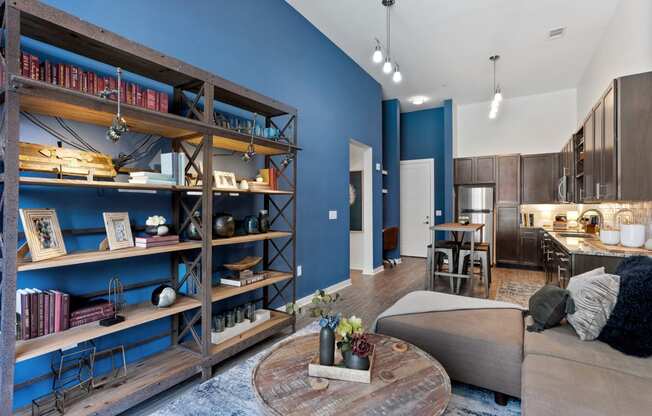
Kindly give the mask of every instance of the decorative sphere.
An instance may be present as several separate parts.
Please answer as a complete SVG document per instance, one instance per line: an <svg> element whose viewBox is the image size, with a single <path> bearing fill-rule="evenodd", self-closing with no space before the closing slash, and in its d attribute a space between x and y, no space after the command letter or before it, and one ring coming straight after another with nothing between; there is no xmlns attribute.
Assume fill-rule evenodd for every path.
<svg viewBox="0 0 652 416"><path fill-rule="evenodd" d="M159 285L152 293L151 301L153 305L158 307L163 308L171 306L175 302L176 298L176 294L175 290L171 287L167 285Z"/></svg>
<svg viewBox="0 0 652 416"><path fill-rule="evenodd" d="M157 229L157 235L159 236L163 236L167 235L169 231L169 227L165 225L159 225Z"/></svg>

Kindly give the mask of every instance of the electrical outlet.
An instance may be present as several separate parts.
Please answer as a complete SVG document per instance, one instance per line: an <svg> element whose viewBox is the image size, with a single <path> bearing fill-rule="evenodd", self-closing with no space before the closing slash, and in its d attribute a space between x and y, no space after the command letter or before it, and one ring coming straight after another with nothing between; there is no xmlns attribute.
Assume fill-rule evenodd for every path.
<svg viewBox="0 0 652 416"><path fill-rule="evenodd" d="M330 210L329 213L329 220L336 220L337 218L337 211L335 210Z"/></svg>
<svg viewBox="0 0 652 416"><path fill-rule="evenodd" d="M299 265L298 264L296 273L297 277L298 277L302 275L302 265Z"/></svg>
<svg viewBox="0 0 652 416"><path fill-rule="evenodd" d="M442 210L436 210L435 216L436 215L437 217L441 217L442 215Z"/></svg>

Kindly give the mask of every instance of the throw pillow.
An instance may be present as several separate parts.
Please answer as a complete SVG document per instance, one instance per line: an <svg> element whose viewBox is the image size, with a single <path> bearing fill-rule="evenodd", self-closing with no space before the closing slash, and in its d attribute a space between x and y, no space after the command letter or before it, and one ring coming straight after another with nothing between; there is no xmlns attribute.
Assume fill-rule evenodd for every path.
<svg viewBox="0 0 652 416"><path fill-rule="evenodd" d="M606 274L583 277L578 276L571 278L567 288L570 292L575 305L575 313L567 315L567 320L574 328L581 340L588 341L596 339L606 324L616 304L618 297L620 282L620 277L615 275Z"/></svg>
<svg viewBox="0 0 652 416"><path fill-rule="evenodd" d="M529 300L529 312L535 323L526 327L529 332L541 332L546 329L559 325L562 320L568 313L572 313L574 309L573 301L568 290L562 289L553 285L546 285L533 294Z"/></svg>
<svg viewBox="0 0 652 416"><path fill-rule="evenodd" d="M597 276L606 274L605 267L600 267L593 270L586 272L582 274L571 277L571 281L573 279L578 279L593 276Z"/></svg>
<svg viewBox="0 0 652 416"><path fill-rule="evenodd" d="M652 258L636 256L623 260L617 269L621 282L618 300L606 325L600 334L598 339L608 344L613 348L626 354L641 357L652 357L652 305L650 301L652 297Z"/></svg>

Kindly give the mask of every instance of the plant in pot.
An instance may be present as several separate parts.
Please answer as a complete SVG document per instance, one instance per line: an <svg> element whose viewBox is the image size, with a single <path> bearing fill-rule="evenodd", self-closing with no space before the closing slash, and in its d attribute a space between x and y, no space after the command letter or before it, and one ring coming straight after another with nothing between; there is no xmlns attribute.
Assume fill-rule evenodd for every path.
<svg viewBox="0 0 652 416"><path fill-rule="evenodd" d="M335 303L341 300L340 294L331 295L320 289L314 293L309 309L309 313L311 317L319 317L320 333L320 365L334 366L335 340L335 331L340 323L341 314L333 312L333 307ZM302 310L296 304L292 303L286 305L286 312L292 314L301 313Z"/></svg>
<svg viewBox="0 0 652 416"><path fill-rule="evenodd" d="M355 316L341 319L336 332L340 339L337 343L337 346L340 350L344 359L344 365L348 368L365 370L369 368L369 361L368 354L365 350L369 344L363 330L361 319ZM356 350L362 355L357 355L353 349L356 345Z"/></svg>
<svg viewBox="0 0 652 416"><path fill-rule="evenodd" d="M166 225L166 221L165 217L159 215L155 215L147 218L146 223L145 232L150 235L155 236L162 236L166 235L169 231L169 227Z"/></svg>

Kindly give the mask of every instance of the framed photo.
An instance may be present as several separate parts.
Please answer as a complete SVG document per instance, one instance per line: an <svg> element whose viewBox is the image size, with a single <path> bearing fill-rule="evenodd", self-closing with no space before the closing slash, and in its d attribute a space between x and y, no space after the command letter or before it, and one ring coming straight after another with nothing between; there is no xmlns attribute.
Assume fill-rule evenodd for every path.
<svg viewBox="0 0 652 416"><path fill-rule="evenodd" d="M114 250L132 247L134 247L134 241L132 235L128 213L124 212L105 212L103 215L107 236L108 246L109 244L109 250Z"/></svg>
<svg viewBox="0 0 652 416"><path fill-rule="evenodd" d="M355 232L363 232L363 190L362 171L350 171L349 201L350 209L350 231Z"/></svg>
<svg viewBox="0 0 652 416"><path fill-rule="evenodd" d="M31 256L32 261L37 261L62 256L67 254L56 212L54 209L20 209L19 212L24 231Z"/></svg>
<svg viewBox="0 0 652 416"><path fill-rule="evenodd" d="M236 178L234 173L232 172L213 171L214 179L216 187L222 189L238 189Z"/></svg>

